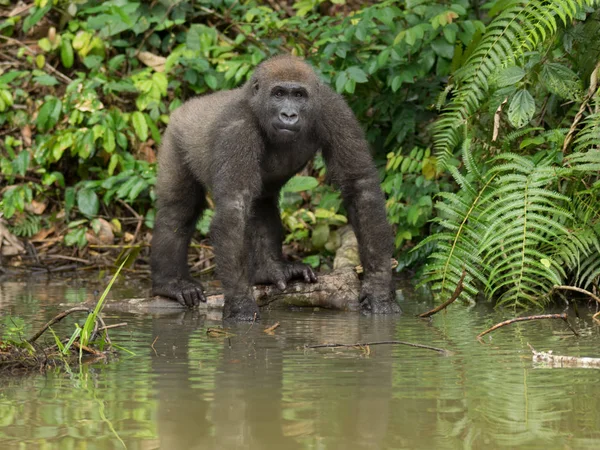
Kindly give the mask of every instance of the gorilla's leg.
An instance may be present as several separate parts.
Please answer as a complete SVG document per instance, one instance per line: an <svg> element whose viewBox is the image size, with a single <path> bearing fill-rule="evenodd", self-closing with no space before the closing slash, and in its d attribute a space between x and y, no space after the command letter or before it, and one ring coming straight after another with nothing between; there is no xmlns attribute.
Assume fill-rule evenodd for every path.
<svg viewBox="0 0 600 450"><path fill-rule="evenodd" d="M251 279L253 284L274 284L283 290L289 280L296 278L303 279L307 282L316 282L316 276L310 267L304 264L295 262L289 262L285 260L281 248L284 235L277 204L277 196L259 198L253 202L251 214L248 227L249 255Z"/></svg>
<svg viewBox="0 0 600 450"><path fill-rule="evenodd" d="M206 301L201 285L190 276L187 261L188 248L198 218L206 206L205 190L181 161L166 133L161 150L168 158L168 164L161 166L157 182L158 208L152 238L151 263L153 286L152 291L154 295L160 295L176 299L181 304L191 307Z"/></svg>

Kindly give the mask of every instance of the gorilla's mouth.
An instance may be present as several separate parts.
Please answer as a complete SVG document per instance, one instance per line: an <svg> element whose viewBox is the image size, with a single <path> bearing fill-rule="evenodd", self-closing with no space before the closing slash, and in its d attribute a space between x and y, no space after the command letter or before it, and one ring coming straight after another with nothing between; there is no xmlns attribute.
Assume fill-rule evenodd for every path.
<svg viewBox="0 0 600 450"><path fill-rule="evenodd" d="M276 123L272 125L276 131L282 134L294 134L300 131L300 127L292 125L288 125L280 123Z"/></svg>

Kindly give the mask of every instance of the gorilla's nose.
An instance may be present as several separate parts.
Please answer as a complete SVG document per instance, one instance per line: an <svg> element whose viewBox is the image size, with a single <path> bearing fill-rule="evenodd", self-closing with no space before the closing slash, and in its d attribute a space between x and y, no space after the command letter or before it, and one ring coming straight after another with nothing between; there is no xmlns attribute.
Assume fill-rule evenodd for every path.
<svg viewBox="0 0 600 450"><path fill-rule="evenodd" d="M293 112L281 112L279 116L281 122L287 125L293 125L297 123L298 121L298 114L297 114Z"/></svg>

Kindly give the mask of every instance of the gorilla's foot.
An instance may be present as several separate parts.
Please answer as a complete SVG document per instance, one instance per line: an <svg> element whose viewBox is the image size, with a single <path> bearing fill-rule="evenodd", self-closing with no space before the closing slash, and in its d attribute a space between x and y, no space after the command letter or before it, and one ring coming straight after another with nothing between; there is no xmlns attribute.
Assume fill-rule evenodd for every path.
<svg viewBox="0 0 600 450"><path fill-rule="evenodd" d="M162 283L156 282L154 283L152 291L153 295L158 295L171 298L176 300L181 304L190 308L198 306L200 302L206 302L206 298L201 284L191 278L184 279L178 279Z"/></svg>
<svg viewBox="0 0 600 450"><path fill-rule="evenodd" d="M295 279L303 280L308 283L315 283L317 279L316 275L310 266L297 262L278 261L266 264L257 269L253 280L253 284L275 284L279 289L284 290L290 280Z"/></svg>
<svg viewBox="0 0 600 450"><path fill-rule="evenodd" d="M250 321L259 320L260 316L260 310L254 299L251 297L242 296L244 297L226 297L225 300L223 310L223 320Z"/></svg>
<svg viewBox="0 0 600 450"><path fill-rule="evenodd" d="M391 281L387 273L381 273L364 280L359 298L360 309L363 313L372 314L398 314L402 312L400 307L395 300L395 293L391 286Z"/></svg>

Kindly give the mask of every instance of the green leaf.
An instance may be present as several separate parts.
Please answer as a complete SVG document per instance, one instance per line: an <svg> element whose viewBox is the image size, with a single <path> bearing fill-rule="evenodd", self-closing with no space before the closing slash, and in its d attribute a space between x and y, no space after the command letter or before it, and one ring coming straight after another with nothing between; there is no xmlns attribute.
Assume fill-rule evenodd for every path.
<svg viewBox="0 0 600 450"><path fill-rule="evenodd" d="M143 113L139 111L134 111L131 116L131 119L133 127L140 141L145 142L148 138L148 126L145 119Z"/></svg>
<svg viewBox="0 0 600 450"><path fill-rule="evenodd" d="M454 52L454 45L447 42L447 40L441 37L440 37L430 43L432 48L437 55L450 60L453 58Z"/></svg>
<svg viewBox="0 0 600 450"><path fill-rule="evenodd" d="M212 90L216 90L218 86L218 81L215 75L211 74L208 74L204 75L204 80L208 87Z"/></svg>
<svg viewBox="0 0 600 450"><path fill-rule="evenodd" d="M342 93L348 80L348 76L346 72L342 70L338 75L335 82L336 90L338 93Z"/></svg>
<svg viewBox="0 0 600 450"><path fill-rule="evenodd" d="M133 202L139 195L142 191L148 187L148 184L146 180L142 179L138 179L137 181L132 187L128 194L127 198L129 202Z"/></svg>
<svg viewBox="0 0 600 450"><path fill-rule="evenodd" d="M64 67L68 69L72 67L74 62L74 53L73 48L69 39L63 38L61 45L61 61Z"/></svg>
<svg viewBox="0 0 600 450"><path fill-rule="evenodd" d="M294 176L286 183L282 189L282 192L296 192L305 191L313 189L318 186L319 183L318 180L313 177L309 176Z"/></svg>
<svg viewBox="0 0 600 450"><path fill-rule="evenodd" d="M72 246L77 245L82 248L88 242L85 236L86 232L86 228L78 228L72 230L68 232L64 239L67 246Z"/></svg>
<svg viewBox="0 0 600 450"><path fill-rule="evenodd" d="M368 81L367 75L366 74L362 69L357 66L352 66L347 69L346 72L351 80L353 80L357 83L364 83Z"/></svg>
<svg viewBox="0 0 600 450"><path fill-rule="evenodd" d="M311 241L314 248L318 249L323 248L329 239L330 229L329 225L325 223L321 223L316 226L312 232Z"/></svg>
<svg viewBox="0 0 600 450"><path fill-rule="evenodd" d="M521 67L515 66L511 66L501 70L495 78L496 85L499 87L505 87L513 85L517 83L524 78L526 73Z"/></svg>
<svg viewBox="0 0 600 450"><path fill-rule="evenodd" d="M318 255L311 255L302 259L302 262L312 267L313 268L318 268L320 264L320 256Z"/></svg>
<svg viewBox="0 0 600 450"><path fill-rule="evenodd" d="M75 203L75 189L72 187L67 187L65 190L64 194L65 200L65 216L68 217L70 212L73 207Z"/></svg>
<svg viewBox="0 0 600 450"><path fill-rule="evenodd" d="M46 74L42 75L36 76L32 79L38 84L44 86L53 86L59 84L58 80L53 76Z"/></svg>
<svg viewBox="0 0 600 450"><path fill-rule="evenodd" d="M77 202L78 208L83 215L92 216L97 215L99 208L99 200L97 194L93 190L84 188L80 190L77 194Z"/></svg>
<svg viewBox="0 0 600 450"><path fill-rule="evenodd" d="M576 100L580 97L583 88L579 77L570 69L562 64L554 63L547 63L543 65L541 73L541 80L549 91L562 98Z"/></svg>
<svg viewBox="0 0 600 450"><path fill-rule="evenodd" d="M13 161L13 165L14 171L22 176L26 174L29 164L29 151L23 150L18 154L16 159Z"/></svg>
<svg viewBox="0 0 600 450"><path fill-rule="evenodd" d="M0 85L4 84L8 84L14 80L18 77L24 74L30 72L24 71L10 71L0 76Z"/></svg>
<svg viewBox="0 0 600 450"><path fill-rule="evenodd" d="M49 1L44 7L40 8L33 8L31 14L24 19L23 26L23 32L26 33L42 19L45 15L52 8L53 2Z"/></svg>
<svg viewBox="0 0 600 450"><path fill-rule="evenodd" d="M530 93L527 90L523 89L516 92L510 103L508 111L508 118L513 127L520 128L526 125L532 118L535 112L535 102Z"/></svg>

